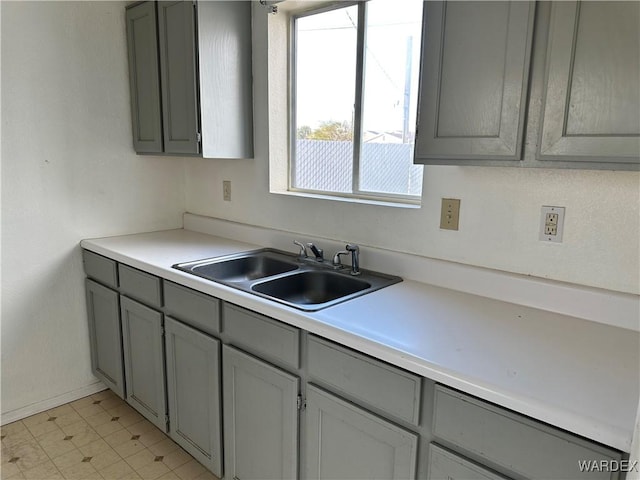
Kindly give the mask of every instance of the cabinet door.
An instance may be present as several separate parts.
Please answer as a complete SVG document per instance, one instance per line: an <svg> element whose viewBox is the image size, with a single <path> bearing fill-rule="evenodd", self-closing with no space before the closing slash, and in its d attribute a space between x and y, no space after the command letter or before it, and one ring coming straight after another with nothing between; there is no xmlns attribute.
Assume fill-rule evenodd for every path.
<svg viewBox="0 0 640 480"><path fill-rule="evenodd" d="M310 384L307 389L305 417L305 452L306 472L305 479L410 479L415 478L418 441L417 435L401 428L354 405L338 398Z"/></svg>
<svg viewBox="0 0 640 480"><path fill-rule="evenodd" d="M231 347L223 345L223 406L224 412L225 478L245 480L256 479L297 479L298 410L297 406L299 387L299 379L292 375Z"/></svg>
<svg viewBox="0 0 640 480"><path fill-rule="evenodd" d="M91 280L86 279L86 295L90 340L92 372L120 397L125 398L125 391L123 369L123 356L118 293Z"/></svg>
<svg viewBox="0 0 640 480"><path fill-rule="evenodd" d="M196 65L197 60L195 45L195 7L194 2L180 1L158 1L158 19L162 92L164 147L165 153L186 154L199 154L198 134L199 130Z"/></svg>
<svg viewBox="0 0 640 480"><path fill-rule="evenodd" d="M157 39L156 16L155 3L150 1L130 7L126 10L126 20L129 72L132 118L133 142L135 151L139 153L158 153L163 151L162 137Z"/></svg>
<svg viewBox="0 0 640 480"><path fill-rule="evenodd" d="M121 312L125 373L127 388L127 402L163 431L167 432L165 375L162 332L162 314L126 297L121 296Z"/></svg>
<svg viewBox="0 0 640 480"><path fill-rule="evenodd" d="M165 317L165 337L167 380L168 403L170 418L170 436L201 463L206 466L218 477L222 477L221 452L220 399L220 341L197 331L169 317Z"/></svg>
<svg viewBox="0 0 640 480"><path fill-rule="evenodd" d="M640 41L640 2L553 2L547 54L547 78L538 155L541 160L561 160L581 162L626 163L637 166L640 162Z"/></svg>
<svg viewBox="0 0 640 480"><path fill-rule="evenodd" d="M429 462L427 480L507 480L506 478L496 474L486 469L432 443L429 448Z"/></svg>
<svg viewBox="0 0 640 480"><path fill-rule="evenodd" d="M484 1L446 2L435 1L424 3L425 34L423 40L419 113L415 150L415 163L436 164L485 164L489 160L520 160L533 28L534 2L488 2Z"/></svg>

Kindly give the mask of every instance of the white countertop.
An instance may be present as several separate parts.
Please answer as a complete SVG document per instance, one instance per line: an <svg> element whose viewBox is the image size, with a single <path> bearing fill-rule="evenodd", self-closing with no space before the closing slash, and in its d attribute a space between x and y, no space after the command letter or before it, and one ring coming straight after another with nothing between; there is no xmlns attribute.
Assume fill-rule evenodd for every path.
<svg viewBox="0 0 640 480"><path fill-rule="evenodd" d="M640 333L629 330L412 281L406 281L317 312L304 312L170 268L173 264L234 253L261 247L186 230L172 230L81 241L82 247L175 282L242 306L330 339L434 380L564 429L626 452L630 451L640 389Z"/></svg>

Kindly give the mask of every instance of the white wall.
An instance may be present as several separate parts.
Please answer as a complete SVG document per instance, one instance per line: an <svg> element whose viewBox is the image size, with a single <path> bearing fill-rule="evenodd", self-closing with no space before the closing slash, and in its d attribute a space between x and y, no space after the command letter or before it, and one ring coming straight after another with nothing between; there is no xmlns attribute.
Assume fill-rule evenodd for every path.
<svg viewBox="0 0 640 480"><path fill-rule="evenodd" d="M4 419L13 411L80 389L96 381L91 373L81 260L78 242L84 238L181 227L184 202L184 180L183 159L135 156L132 148L123 2L2 2L2 69L2 411Z"/></svg>
<svg viewBox="0 0 640 480"><path fill-rule="evenodd" d="M186 164L186 207L190 212L262 226L287 230L301 238L306 234L384 248L457 262L636 294L640 293L639 233L640 229L640 173L633 172L473 167L425 167L422 208L418 210L374 206L269 194L268 121L266 16L261 8L254 17L254 111L256 155L254 160L219 160L189 159ZM566 206L564 243L551 245L538 241L541 205ZM460 230L456 232L439 230L440 201L442 197L461 198ZM528 151L534 151L537 138L537 117L542 69L537 68L538 74L533 83L533 108L527 135ZM232 202L222 202L222 179L232 181ZM544 64L544 56L535 59L538 65Z"/></svg>

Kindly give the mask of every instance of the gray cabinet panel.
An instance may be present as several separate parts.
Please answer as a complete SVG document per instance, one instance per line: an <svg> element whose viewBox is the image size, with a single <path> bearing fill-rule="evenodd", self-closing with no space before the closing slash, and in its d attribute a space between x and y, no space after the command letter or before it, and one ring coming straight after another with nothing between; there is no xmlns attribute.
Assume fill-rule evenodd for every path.
<svg viewBox="0 0 640 480"><path fill-rule="evenodd" d="M220 300L205 294L171 282L164 280L163 285L165 312L170 315L203 331L214 335L218 335L220 331Z"/></svg>
<svg viewBox="0 0 640 480"><path fill-rule="evenodd" d="M86 296L91 348L91 360L93 373L118 395L123 398L125 397L125 390L123 368L123 356L118 293L86 278Z"/></svg>
<svg viewBox="0 0 640 480"><path fill-rule="evenodd" d="M126 8L126 21L131 102L133 141L135 151L139 153L157 153L163 151L162 138L160 95L156 18L156 8L154 2L146 2Z"/></svg>
<svg viewBox="0 0 640 480"><path fill-rule="evenodd" d="M297 478L298 411L296 406L300 380L296 377L231 347L223 345L223 394L225 461L225 478L246 480L289 479Z"/></svg>
<svg viewBox="0 0 640 480"><path fill-rule="evenodd" d="M294 368L298 368L300 363L299 344L299 329L244 309L225 303L223 307L224 331L229 337L231 342L276 363L283 363Z"/></svg>
<svg viewBox="0 0 640 480"><path fill-rule="evenodd" d="M419 122L415 148L415 163L442 164L448 159L471 159L520 160L521 155L530 55L533 32L534 2L488 2L482 1L460 2L439 2L425 2L425 33L423 41L419 111Z"/></svg>
<svg viewBox="0 0 640 480"><path fill-rule="evenodd" d="M165 342L167 377L168 408L170 417L170 436L201 463L209 468L218 477L222 477L220 403L220 384L221 380L220 363L220 341L201 333L166 316L165 321Z"/></svg>
<svg viewBox="0 0 640 480"><path fill-rule="evenodd" d="M166 417L166 398L164 356L162 335L162 314L126 297L121 296L121 313L125 374L127 389L126 400L144 416L162 430L167 432Z"/></svg>
<svg viewBox="0 0 640 480"><path fill-rule="evenodd" d="M180 0L158 2L158 20L161 80L162 88L162 106L164 142L165 153L184 154L199 154L199 144L198 139L199 125L196 70L197 72L197 62L195 41L195 3Z"/></svg>
<svg viewBox="0 0 640 480"><path fill-rule="evenodd" d="M206 158L252 158L254 154L253 137L253 115L251 1L216 1L214 2L199 2L198 7L198 42L202 132L202 155Z"/></svg>
<svg viewBox="0 0 640 480"><path fill-rule="evenodd" d="M429 465L428 469L427 480L505 480L505 478L490 471L432 443L429 448Z"/></svg>
<svg viewBox="0 0 640 480"><path fill-rule="evenodd" d="M547 56L546 86L538 155L541 160L559 160L630 164L628 168L637 168L640 163L640 41L640 4L636 2L553 2Z"/></svg>
<svg viewBox="0 0 640 480"><path fill-rule="evenodd" d="M158 277L119 263L118 268L120 283L120 288L121 292L128 296L147 304L158 308L162 306L161 282Z"/></svg>
<svg viewBox="0 0 640 480"><path fill-rule="evenodd" d="M586 478L593 479L610 479L617 478L617 473L607 472L596 472L586 473L580 472L578 461L583 460L605 461L622 459L620 453L594 443L579 438L564 432L453 390L437 385L435 393L433 431L435 437L461 448L467 452L526 478L539 479L557 478L568 479Z"/></svg>
<svg viewBox="0 0 640 480"><path fill-rule="evenodd" d="M335 344L315 336L309 336L308 347L308 369L311 380L320 382L342 394L357 401L371 406L407 422L418 425L419 417L421 380L418 376Z"/></svg>
<svg viewBox="0 0 640 480"><path fill-rule="evenodd" d="M364 410L334 396L310 384L307 388L305 419L305 445L306 479L415 479L418 441L418 436Z"/></svg>
<svg viewBox="0 0 640 480"><path fill-rule="evenodd" d="M91 277L107 286L114 288L118 287L117 267L115 261L89 251L82 250L84 270L87 276Z"/></svg>

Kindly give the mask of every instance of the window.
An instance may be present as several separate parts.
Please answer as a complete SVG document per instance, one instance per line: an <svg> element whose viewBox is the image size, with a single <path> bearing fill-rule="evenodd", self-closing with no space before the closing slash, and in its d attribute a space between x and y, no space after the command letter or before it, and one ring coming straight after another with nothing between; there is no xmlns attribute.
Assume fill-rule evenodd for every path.
<svg viewBox="0 0 640 480"><path fill-rule="evenodd" d="M370 0L366 2L348 3L343 2L293 16L292 23L290 150L289 190L386 200L390 199L418 203L422 190L422 166L413 165L413 149L415 130L422 20L422 0Z"/></svg>

